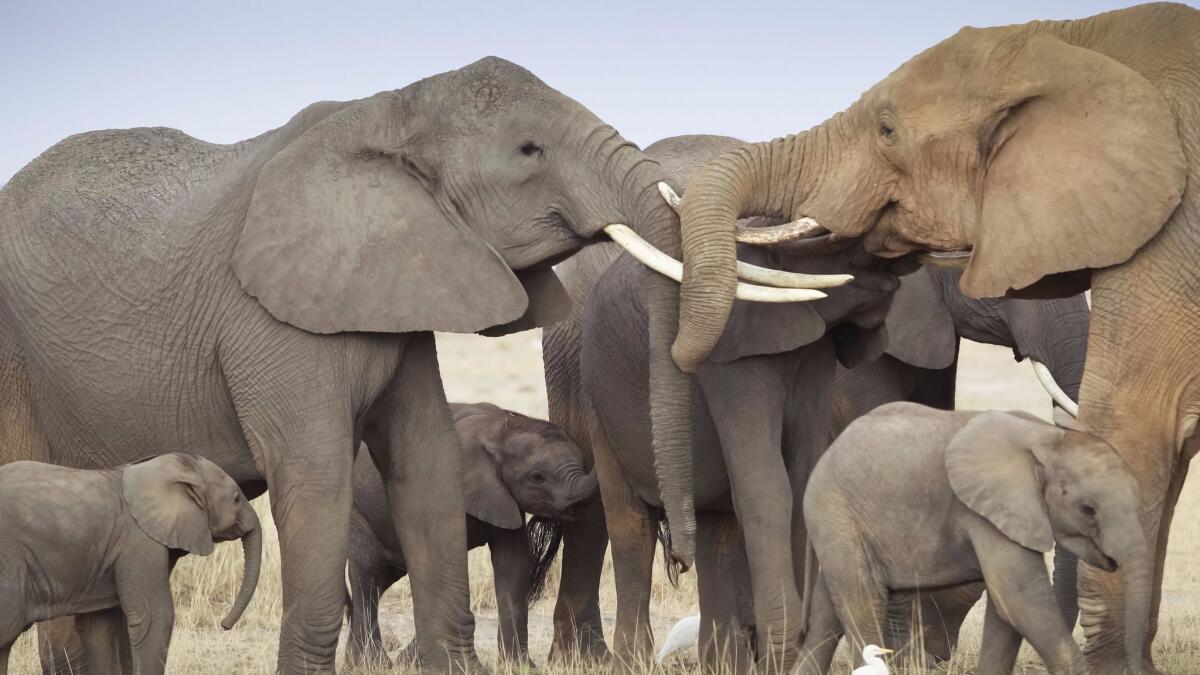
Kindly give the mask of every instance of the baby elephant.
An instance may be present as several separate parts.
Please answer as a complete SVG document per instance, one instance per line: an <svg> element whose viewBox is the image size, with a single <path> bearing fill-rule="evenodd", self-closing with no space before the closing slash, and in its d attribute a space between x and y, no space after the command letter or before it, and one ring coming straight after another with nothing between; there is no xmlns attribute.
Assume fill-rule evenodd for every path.
<svg viewBox="0 0 1200 675"><path fill-rule="evenodd" d="M173 624L173 606L169 578L172 561L182 552L209 555L215 542L242 538L246 561L240 590L222 626L230 629L247 606L257 585L261 559L261 532L258 519L235 482L212 462L194 455L171 453L115 469L83 470L26 461L0 466L0 629L0 674L7 672L8 651L17 637L34 622L75 614L92 673L136 672L144 675L163 673Z"/></svg>
<svg viewBox="0 0 1200 675"><path fill-rule="evenodd" d="M1043 557L1057 542L1089 564L1110 571L1120 568L1125 585L1127 620L1126 647L1132 672L1141 673L1142 640L1147 626L1153 569L1139 515L1139 499L1134 479L1113 449L1069 419L1059 428L1022 413L943 411L908 403L893 403L876 409L849 425L815 466L802 505L811 543L806 571L804 669L826 673L840 634L847 631L856 654L867 644L882 644L882 625L890 592L945 589L983 580L988 596L978 674L1011 674L1023 635L1036 650L1052 673L1085 673L1085 662L1058 610Z"/></svg>
<svg viewBox="0 0 1200 675"><path fill-rule="evenodd" d="M582 452L563 431L551 423L517 414L487 403L450 404L462 449L462 486L465 494L468 547L490 546L499 621L498 636L500 651L505 658L527 660L527 610L529 599L537 593L560 542L560 522L573 519L575 506L593 497L599 488L595 474L585 472ZM349 560L350 600L350 635L346 657L351 668L363 662L387 664L378 624L378 603L383 592L406 574L405 557L390 519L384 486L374 464L364 451L356 460ZM523 511L535 516L526 527Z"/></svg>

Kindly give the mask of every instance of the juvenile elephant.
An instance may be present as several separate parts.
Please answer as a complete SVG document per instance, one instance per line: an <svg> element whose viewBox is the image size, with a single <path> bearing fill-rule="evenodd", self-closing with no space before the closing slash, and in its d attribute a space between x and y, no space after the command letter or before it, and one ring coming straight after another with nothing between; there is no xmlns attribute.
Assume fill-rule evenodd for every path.
<svg viewBox="0 0 1200 675"><path fill-rule="evenodd" d="M822 237L862 237L868 250L890 257L923 250L929 262L965 266L960 286L970 297L1061 295L1091 288L1094 305L1079 401L1080 420L1121 454L1137 479L1156 563L1141 594L1128 594L1120 576L1086 565L1080 566L1079 592L1091 671L1116 675L1139 664L1149 670L1171 520L1190 462L1200 446L1195 434L1200 412L1200 275L1192 273L1200 232L1200 10L1183 4L1151 3L1077 19L962 30L906 61L843 111L805 132L732 150L697 174L682 205L681 220L685 251L680 330L673 352L682 369L692 371L718 341L733 300L735 220L755 216L805 220L802 235L830 232ZM663 493L685 504L688 494L669 484Z"/></svg>
<svg viewBox="0 0 1200 675"><path fill-rule="evenodd" d="M269 489L280 536L283 596L278 668L287 673L332 672L342 611L355 449L365 440L387 486L391 516L406 550L428 553L409 560L418 646L428 669L477 667L473 644L457 442L439 374L433 331L498 334L549 324L564 315L570 303L549 266L611 232L645 258L659 260L652 247L678 256L678 217L659 195L664 170L589 111L511 62L489 59L360 100L311 104L281 127L237 144L216 145L164 128L99 131L68 137L31 162L0 189L0 441L6 456L93 467L137 459L145 449L198 447L251 495ZM673 280L654 277L659 345L669 345L679 297ZM812 293L758 286L750 294L778 299L810 299ZM681 389L678 372L668 361L655 366L666 386Z"/></svg>
<svg viewBox="0 0 1200 675"><path fill-rule="evenodd" d="M467 542L470 549L487 544L490 549L499 620L498 637L501 656L528 661L527 617L528 601L538 593L560 544L560 522L573 520L576 507L594 497L598 487L595 473L585 473L580 449L558 426L483 403L450 405L460 440L463 463L462 483L466 501ZM350 587L350 634L346 658L352 667L363 662L390 664L382 643L378 620L379 599L390 586L406 575L408 562L390 524L383 483L373 463L361 452L355 466L354 511L350 537L349 577ZM535 517L526 525L524 513Z"/></svg>
<svg viewBox="0 0 1200 675"><path fill-rule="evenodd" d="M262 535L257 516L236 483L211 461L191 455L171 453L116 469L82 470L23 460L0 468L0 623L0 674L7 671L8 652L14 640L34 622L74 614L91 672L163 673L174 620L169 575L179 552L210 555L215 542L242 539L245 557L243 579L232 608L220 624L228 630L240 618L256 588L261 562Z"/></svg>
<svg viewBox="0 0 1200 675"><path fill-rule="evenodd" d="M833 389L834 432L840 432L853 420L887 402L911 401L946 410L954 409L960 338L1011 348L1016 359L1032 361L1054 404L1073 409L1084 367L1090 314L1084 294L1052 299L993 298L976 299L965 295L958 286L962 270L927 267L905 278L885 321L892 342L881 357L852 369L838 368ZM922 643L926 653L936 660L948 660L956 644L960 625L983 591L982 584L923 594L919 610L924 628ZM1066 548L1055 547L1054 587L1066 625L1070 626L1076 622L1076 559ZM919 609L898 600L889 607L887 646L901 648L917 645L909 640L910 619ZM900 333L914 327L920 334L910 339Z"/></svg>
<svg viewBox="0 0 1200 675"><path fill-rule="evenodd" d="M1121 567L1135 580L1150 573L1152 559L1139 516L1137 484L1126 466L1110 446L1059 414L1072 428L1055 427L1023 413L943 411L905 402L885 405L856 420L836 439L814 469L803 501L812 555L806 566L804 668L810 672L827 672L840 634L848 633L853 652L883 641L882 627L889 593L944 588L984 581L989 595L978 673L992 675L1011 673L1022 637L1028 640L1055 675L1086 672L1083 656L1060 615L1042 556L1057 542L1089 564L1111 571Z"/></svg>

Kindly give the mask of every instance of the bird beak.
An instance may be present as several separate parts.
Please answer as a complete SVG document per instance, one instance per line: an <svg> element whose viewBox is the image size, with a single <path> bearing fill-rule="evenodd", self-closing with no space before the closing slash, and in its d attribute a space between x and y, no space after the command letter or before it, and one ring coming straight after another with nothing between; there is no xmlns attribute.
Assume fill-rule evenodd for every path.
<svg viewBox="0 0 1200 675"><path fill-rule="evenodd" d="M894 650L885 648L880 648L878 651L882 654L890 654L894 653Z"/></svg>

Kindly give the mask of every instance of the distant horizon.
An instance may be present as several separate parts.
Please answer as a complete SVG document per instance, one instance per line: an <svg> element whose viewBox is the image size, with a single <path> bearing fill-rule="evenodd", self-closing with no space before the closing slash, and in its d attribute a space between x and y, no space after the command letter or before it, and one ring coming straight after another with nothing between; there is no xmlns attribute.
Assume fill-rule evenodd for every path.
<svg viewBox="0 0 1200 675"><path fill-rule="evenodd" d="M466 2L456 6L427 1L350 3L336 7L307 0L279 9L221 1L191 4L119 2L104 7L73 1L0 9L0 184L53 144L70 135L96 129L167 125L209 142L232 143L277 127L314 100L355 100L494 55L522 65L555 88L576 99L641 147L674 134L707 133L759 141L807 129L852 103L860 94L909 58L967 25L990 26L1044 19L1078 18L1129 5L1109 0L1016 0L996 6L934 0L915 8L880 2L846 2L835 6L804 2L744 2L731 9L728 3L696 0L685 6L615 2L578 7L539 0L510 7Z"/></svg>

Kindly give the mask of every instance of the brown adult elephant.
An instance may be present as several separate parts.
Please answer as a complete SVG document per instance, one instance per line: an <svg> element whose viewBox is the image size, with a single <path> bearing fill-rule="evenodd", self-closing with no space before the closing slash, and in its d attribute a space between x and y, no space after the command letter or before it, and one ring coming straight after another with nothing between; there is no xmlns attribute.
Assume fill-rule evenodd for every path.
<svg viewBox="0 0 1200 675"><path fill-rule="evenodd" d="M682 205L685 268L680 327L672 355L683 370L692 372L718 341L732 305L735 219L760 214L802 221L781 228L805 237L829 229L833 236L864 237L869 249L887 257L928 249L926 260L966 264L961 286L971 297L1050 294L1092 286L1094 308L1080 398L1081 421L1117 449L1134 473L1142 493L1143 517L1157 556L1123 564L1118 575L1083 566L1079 586L1089 662L1095 672L1149 669L1169 524L1195 443L1192 437L1200 409L1200 276L1194 274L1194 252L1200 241L1200 190L1193 185L1200 172L1200 12L1182 5L1156 3L1081 19L962 31L907 62L843 112L806 132L732 151L704 168L695 178Z"/></svg>
<svg viewBox="0 0 1200 675"><path fill-rule="evenodd" d="M608 231L657 261L636 232L669 253L678 250L678 218L660 197L661 168L585 108L508 61L489 59L361 100L312 104L279 129L233 145L215 145L163 128L99 131L66 138L29 164L0 191L0 441L5 459L34 457L75 466L113 465L143 457L147 450L200 447L252 496L269 487L282 550L283 615L278 664L283 672L331 672L341 624L354 450L365 439L385 482L392 519L407 556L420 656L426 668L475 667L457 438L440 379L432 331L501 333L547 324L565 313L568 298L548 267ZM677 295L672 283L655 276L664 316L673 317ZM795 289L746 287L757 298L796 299Z"/></svg>

